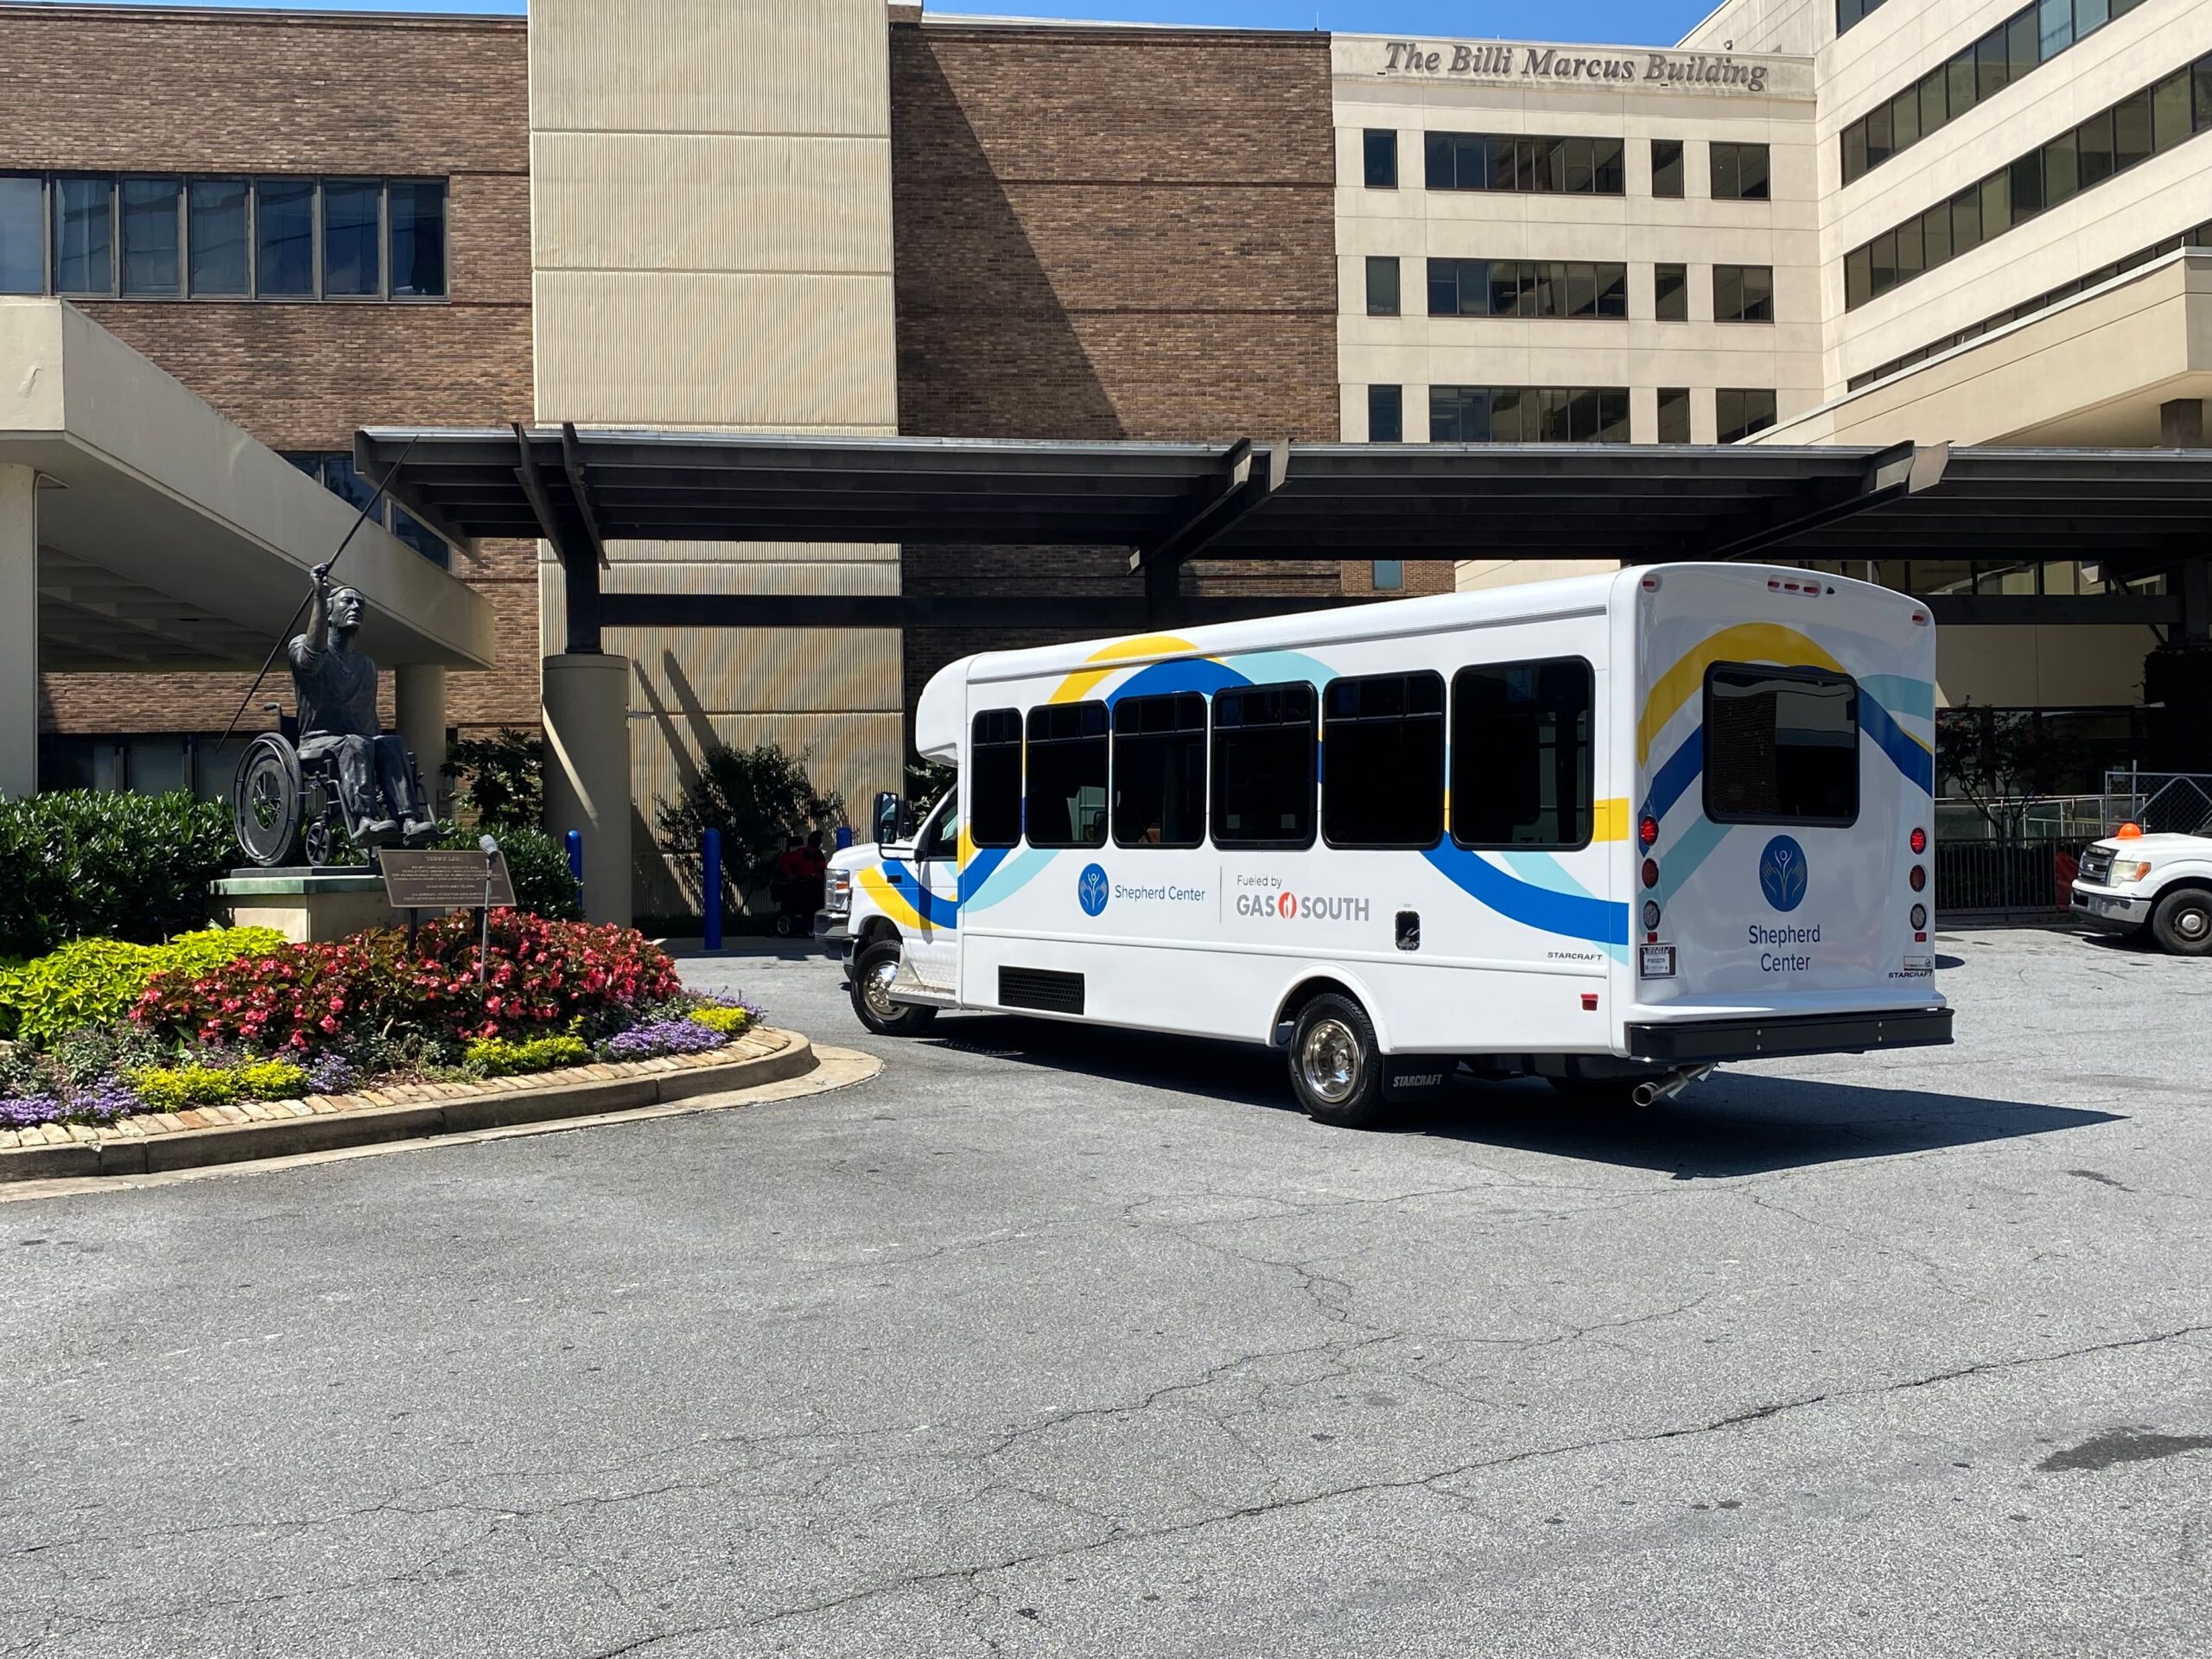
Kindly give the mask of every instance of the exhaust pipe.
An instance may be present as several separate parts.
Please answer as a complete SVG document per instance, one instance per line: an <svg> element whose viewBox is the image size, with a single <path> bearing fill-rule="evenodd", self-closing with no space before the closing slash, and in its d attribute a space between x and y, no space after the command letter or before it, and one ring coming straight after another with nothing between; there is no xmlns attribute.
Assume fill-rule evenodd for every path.
<svg viewBox="0 0 2212 1659"><path fill-rule="evenodd" d="M1632 1103L1640 1108L1649 1108L1662 1099L1673 1098L1690 1084L1710 1074L1715 1068L1711 1065L1700 1065L1678 1069L1660 1078L1638 1084L1631 1092Z"/></svg>

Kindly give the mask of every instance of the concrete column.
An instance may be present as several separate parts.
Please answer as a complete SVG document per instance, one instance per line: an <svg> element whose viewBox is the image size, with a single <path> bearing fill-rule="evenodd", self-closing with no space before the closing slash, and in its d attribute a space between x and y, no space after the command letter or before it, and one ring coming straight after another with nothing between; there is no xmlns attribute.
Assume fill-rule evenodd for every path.
<svg viewBox="0 0 2212 1659"><path fill-rule="evenodd" d="M36 473L29 465L0 464L0 796L15 799L36 793L38 739L38 645Z"/></svg>
<svg viewBox="0 0 2212 1659"><path fill-rule="evenodd" d="M2195 448L2203 447L2205 442L2205 404L2202 399L2170 400L2160 406L2161 448Z"/></svg>
<svg viewBox="0 0 2212 1659"><path fill-rule="evenodd" d="M628 658L603 654L564 653L543 659L542 698L548 751L545 828L557 839L574 829L584 836L584 902L591 921L626 925L632 920L631 784L627 715Z"/></svg>
<svg viewBox="0 0 2212 1659"><path fill-rule="evenodd" d="M438 665L403 664L394 670L397 730L415 756L433 814L440 815L448 788L442 774L446 758L446 668Z"/></svg>

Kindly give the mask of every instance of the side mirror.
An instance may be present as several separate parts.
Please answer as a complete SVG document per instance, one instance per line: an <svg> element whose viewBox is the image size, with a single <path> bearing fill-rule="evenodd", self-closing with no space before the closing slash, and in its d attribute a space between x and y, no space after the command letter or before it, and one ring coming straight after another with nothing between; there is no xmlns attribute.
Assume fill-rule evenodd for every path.
<svg viewBox="0 0 2212 1659"><path fill-rule="evenodd" d="M911 812L899 795L889 791L875 795L872 817L874 839L879 845L887 845L901 840L912 833Z"/></svg>

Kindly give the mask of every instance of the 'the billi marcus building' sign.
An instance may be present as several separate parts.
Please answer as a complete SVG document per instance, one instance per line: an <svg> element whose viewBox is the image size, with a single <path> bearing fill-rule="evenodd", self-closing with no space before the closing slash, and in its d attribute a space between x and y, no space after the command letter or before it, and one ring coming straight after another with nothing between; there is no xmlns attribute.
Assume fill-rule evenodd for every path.
<svg viewBox="0 0 2212 1659"><path fill-rule="evenodd" d="M1504 42L1424 42L1398 40L1364 42L1382 55L1378 71L1382 74L1562 84L1605 83L1614 86L1745 94L1795 93L1799 89L1777 84L1795 65L1719 54L1530 45ZM1810 94L1808 78L1802 96Z"/></svg>

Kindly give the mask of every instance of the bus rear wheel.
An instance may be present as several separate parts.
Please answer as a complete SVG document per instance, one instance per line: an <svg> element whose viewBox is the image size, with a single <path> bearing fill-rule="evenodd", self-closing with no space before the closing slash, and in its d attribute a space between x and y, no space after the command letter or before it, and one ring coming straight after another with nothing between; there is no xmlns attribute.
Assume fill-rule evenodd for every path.
<svg viewBox="0 0 2212 1659"><path fill-rule="evenodd" d="M899 1003L892 999L891 989L900 959L900 948L895 940L886 939L867 946L855 957L849 975L853 1009L862 1025L875 1035L896 1037L915 1037L931 1024L937 1012L934 1007Z"/></svg>
<svg viewBox="0 0 2212 1659"><path fill-rule="evenodd" d="M1388 1115L1380 1053L1371 1022L1357 1002L1338 993L1324 992L1306 1003L1296 1019L1289 1054L1289 1069L1294 1092L1304 1110L1317 1122L1336 1127L1365 1129L1381 1125Z"/></svg>

